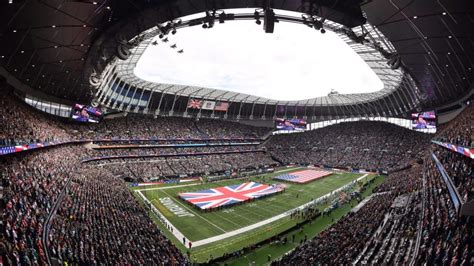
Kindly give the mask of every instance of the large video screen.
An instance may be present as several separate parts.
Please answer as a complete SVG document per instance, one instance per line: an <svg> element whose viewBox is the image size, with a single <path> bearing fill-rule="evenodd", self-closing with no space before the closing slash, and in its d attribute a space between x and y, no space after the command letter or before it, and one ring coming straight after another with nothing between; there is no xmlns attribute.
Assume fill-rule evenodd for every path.
<svg viewBox="0 0 474 266"><path fill-rule="evenodd" d="M306 120L300 119L289 119L277 118L275 121L275 128L278 130L285 130L292 131L297 130L299 131L306 130L307 124Z"/></svg>
<svg viewBox="0 0 474 266"><path fill-rule="evenodd" d="M430 129L431 130L436 129L436 116L435 111L429 111L425 112L417 113L412 113L411 115L412 125L412 129L418 130L422 130L422 131Z"/></svg>
<svg viewBox="0 0 474 266"><path fill-rule="evenodd" d="M102 112L100 108L93 107L85 105L77 104L76 103L73 107L71 118L75 120L81 122L87 122L98 123L102 117Z"/></svg>

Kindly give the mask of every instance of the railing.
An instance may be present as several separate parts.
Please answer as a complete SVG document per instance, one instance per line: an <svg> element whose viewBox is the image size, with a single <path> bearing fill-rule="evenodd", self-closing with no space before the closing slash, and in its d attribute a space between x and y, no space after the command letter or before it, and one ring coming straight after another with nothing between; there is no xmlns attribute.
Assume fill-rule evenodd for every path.
<svg viewBox="0 0 474 266"><path fill-rule="evenodd" d="M474 159L474 149L461 146L443 142L432 140L431 142L445 148L463 155L472 158L470 159Z"/></svg>
<svg viewBox="0 0 474 266"><path fill-rule="evenodd" d="M49 255L49 247L48 243L49 233L52 221L59 207L62 200L69 189L70 184L72 180L71 176L69 176L69 177L64 188L61 192L53 206L53 207L47 218L46 222L43 229L42 240L43 246L48 264L48 265L52 265L50 253Z"/></svg>
<svg viewBox="0 0 474 266"><path fill-rule="evenodd" d="M90 142L149 142L154 142L165 141L169 142L180 141L229 141L233 140L262 141L262 138L174 138L170 139L162 138L140 138L134 139L130 138L126 139L122 138L103 138L101 139L82 139L62 141L55 141L40 143L33 143L21 145L12 146L0 147L0 156L15 153L31 150L61 145L68 144L76 144Z"/></svg>
<svg viewBox="0 0 474 266"><path fill-rule="evenodd" d="M229 154L251 153L262 152L266 151L262 149L258 149L254 150L247 150L233 151L211 152L190 152L186 153L168 154L146 154L142 155L130 154L111 156L94 157L85 159L80 162L85 163L95 161L105 160L118 159L141 158L151 158L162 157L164 158L169 157L192 156L212 155Z"/></svg>
<svg viewBox="0 0 474 266"><path fill-rule="evenodd" d="M462 199L454 184L452 180L444 168L444 167L434 153L431 153L432 158L436 165L440 174L448 189L449 194L457 213L459 213L460 208L463 203Z"/></svg>
<svg viewBox="0 0 474 266"><path fill-rule="evenodd" d="M416 262L416 258L418 257L418 253L420 248L423 229L424 213L424 211L426 207L426 177L425 172L427 171L423 171L422 184L422 210L420 214L421 217L418 223L418 228L415 249L413 253L412 258L409 264L410 266L414 266ZM426 164L422 167L427 167Z"/></svg>

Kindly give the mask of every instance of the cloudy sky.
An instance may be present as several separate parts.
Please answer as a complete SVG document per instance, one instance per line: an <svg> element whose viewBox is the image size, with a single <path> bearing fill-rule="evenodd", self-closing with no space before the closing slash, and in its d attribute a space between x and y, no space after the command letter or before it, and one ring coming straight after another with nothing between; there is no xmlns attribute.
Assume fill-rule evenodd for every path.
<svg viewBox="0 0 474 266"><path fill-rule="evenodd" d="M134 73L139 77L152 82L199 86L239 92L277 100L300 100L327 95L332 88L341 93L356 93L377 91L383 88L383 84L362 59L343 41L335 33L328 31L324 34L306 26L290 23L276 23L274 34L266 34L261 26L252 21L229 21L221 25L217 21L213 29L203 29L199 26L179 29L176 35L168 35L169 43L160 42L157 46L149 46L138 63ZM173 44L177 44L177 50L169 47ZM185 50L181 55L176 51L181 49Z"/></svg>

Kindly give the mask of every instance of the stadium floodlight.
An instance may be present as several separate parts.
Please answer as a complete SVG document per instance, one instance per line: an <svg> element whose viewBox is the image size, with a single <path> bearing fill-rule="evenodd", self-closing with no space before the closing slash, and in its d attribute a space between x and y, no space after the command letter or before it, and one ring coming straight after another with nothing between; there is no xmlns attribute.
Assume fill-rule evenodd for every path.
<svg viewBox="0 0 474 266"><path fill-rule="evenodd" d="M303 24L311 28L312 26L313 18L310 16L306 14L302 14L301 16L303 20Z"/></svg>
<svg viewBox="0 0 474 266"><path fill-rule="evenodd" d="M225 22L226 15L224 11L223 12L219 14L219 23L221 23L221 24Z"/></svg>
<svg viewBox="0 0 474 266"><path fill-rule="evenodd" d="M159 30L161 35L168 35L171 30L174 29L175 29L174 23L170 21L160 24L157 25L157 27Z"/></svg>
<svg viewBox="0 0 474 266"><path fill-rule="evenodd" d="M206 15L202 22L203 22L202 28L206 29L208 28L212 28L214 25L215 16L215 12L214 10L212 14L208 11L206 11Z"/></svg>
<svg viewBox="0 0 474 266"><path fill-rule="evenodd" d="M313 21L313 25L315 29L316 30L320 30L322 27L322 22L316 19Z"/></svg>
<svg viewBox="0 0 474 266"><path fill-rule="evenodd" d="M387 63L393 71L394 70L399 68L401 64L401 60L400 56L396 53L394 53L390 55L388 60Z"/></svg>
<svg viewBox="0 0 474 266"><path fill-rule="evenodd" d="M258 10L255 10L254 14L254 18L256 21L254 22L258 25L261 25L260 16L260 14Z"/></svg>

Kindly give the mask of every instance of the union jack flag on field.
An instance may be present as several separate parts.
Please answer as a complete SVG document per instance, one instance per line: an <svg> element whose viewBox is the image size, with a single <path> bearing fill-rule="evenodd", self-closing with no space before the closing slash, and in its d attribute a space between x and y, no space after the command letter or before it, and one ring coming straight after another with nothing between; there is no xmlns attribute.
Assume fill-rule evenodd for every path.
<svg viewBox="0 0 474 266"><path fill-rule="evenodd" d="M329 171L319 170L302 170L304 171L299 171L287 174L285 174L274 177L274 179L297 183L305 183L324 177L332 174L333 173Z"/></svg>
<svg viewBox="0 0 474 266"><path fill-rule="evenodd" d="M248 182L240 184L227 186L198 191L195 192L179 193L179 197L185 200L203 210L207 209L211 209L222 206L235 204L241 202L280 192L284 190L284 186L280 184L272 185L267 185L254 182Z"/></svg>

